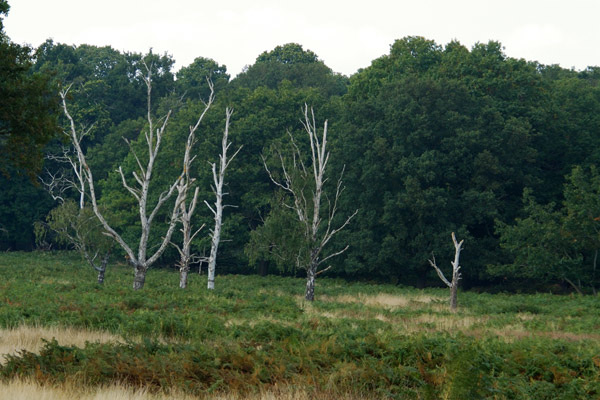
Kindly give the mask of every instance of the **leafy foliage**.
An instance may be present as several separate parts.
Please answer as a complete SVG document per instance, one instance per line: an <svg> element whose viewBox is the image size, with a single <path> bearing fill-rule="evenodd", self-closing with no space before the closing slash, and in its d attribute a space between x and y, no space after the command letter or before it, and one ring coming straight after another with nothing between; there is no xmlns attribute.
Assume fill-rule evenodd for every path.
<svg viewBox="0 0 600 400"><path fill-rule="evenodd" d="M470 51L456 42L449 43L445 48L423 38L411 37L394 42L389 54L373 61L372 65L352 77L348 93L344 98L343 119L339 130L346 133L335 144L347 169L347 210L359 207L362 211L344 239L353 244L342 264L348 275L361 276L378 275L421 286L427 281L429 249L450 249L445 241L453 230L466 239L464 277L468 286L487 280L486 265L496 263L501 254L494 231L495 221L513 221L523 205L518 200L526 187L542 191L563 178L548 170L538 149L549 147L554 140L553 115L550 109L554 101L538 65L506 57L498 43L477 44Z"/></svg>
<svg viewBox="0 0 600 400"><path fill-rule="evenodd" d="M595 294L598 283L597 270L597 260L600 243L599 231L600 225L600 175L593 165L587 171L579 167L574 168L565 185L563 206L559 208L553 203L545 205L538 204L528 190L523 195L525 218L518 218L515 225L498 224L498 230L501 236L501 243L515 258L515 262L501 268L492 268L492 273L545 281L561 280L567 282L580 292L585 287L589 287Z"/></svg>
<svg viewBox="0 0 600 400"><path fill-rule="evenodd" d="M55 233L54 242L67 248L72 248L78 251L81 255L94 268L98 270L101 258L110 253L114 241L104 234L102 226L89 206L82 208L72 200L68 200L51 210L46 219L45 230L40 228L36 234L36 241L40 241L37 236L46 236L48 229Z"/></svg>
<svg viewBox="0 0 600 400"><path fill-rule="evenodd" d="M286 274L296 274L300 266L305 267L309 262L308 256L310 251L305 236L304 226L299 222L296 214L281 203L286 200L279 197L283 194L278 192L277 203L273 204L270 212L263 225L252 231L250 235L250 240L246 246L245 251L249 259L250 265L256 266L258 261L265 260L272 261L280 271Z"/></svg>
<svg viewBox="0 0 600 400"><path fill-rule="evenodd" d="M17 170L9 168L10 179L0 174L0 208L0 248L15 250L32 250L35 246L35 237L33 229L34 223L43 219L53 206L52 200L45 190L35 184L27 177L19 174Z"/></svg>
<svg viewBox="0 0 600 400"><path fill-rule="evenodd" d="M315 88L326 97L341 95L346 92L347 80L344 76L335 73L321 61L315 53L309 50L304 50L301 45L294 43L289 43L282 46L278 46L270 52L265 52L258 56L255 63L237 76L231 84L235 87L246 87L252 89L263 87L274 89L283 81L289 81L295 88Z"/></svg>
<svg viewBox="0 0 600 400"><path fill-rule="evenodd" d="M2 16L8 14L9 6L7 2L3 0L0 4L0 72L0 154L0 173L7 175L14 167L20 172L26 172L33 182L36 173L40 171L42 163L42 151L45 145L58 131L57 119L58 101L53 95L55 88L46 75L39 73L30 73L30 69L33 64L31 49L11 42L3 31Z"/></svg>
<svg viewBox="0 0 600 400"><path fill-rule="evenodd" d="M225 66L220 65L212 59L207 59L202 57L198 57L188 66L184 67L177 72L176 86L179 93L185 94L186 98L193 100L207 99L210 94L210 89L207 82L207 78L211 80L214 86L214 90L219 94L226 87L229 81L230 77Z"/></svg>

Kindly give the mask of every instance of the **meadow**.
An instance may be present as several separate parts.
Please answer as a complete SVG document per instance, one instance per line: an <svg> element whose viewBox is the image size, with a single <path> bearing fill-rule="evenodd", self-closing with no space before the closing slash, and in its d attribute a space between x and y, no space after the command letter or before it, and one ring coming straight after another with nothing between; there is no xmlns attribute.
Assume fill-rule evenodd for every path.
<svg viewBox="0 0 600 400"><path fill-rule="evenodd" d="M166 269L150 269L144 290L132 291L132 269L125 265L109 265L104 286L95 283L95 273L74 253L62 252L0 253L0 399L40 398L53 399L314 399L593 399L600 398L600 298L591 296L539 294L494 294L459 292L459 311L450 313L447 302L448 290L411 288L318 278L314 303L303 301L304 279L233 275L217 276L215 291L206 291L206 275L191 274L187 290L178 289L178 272Z"/></svg>

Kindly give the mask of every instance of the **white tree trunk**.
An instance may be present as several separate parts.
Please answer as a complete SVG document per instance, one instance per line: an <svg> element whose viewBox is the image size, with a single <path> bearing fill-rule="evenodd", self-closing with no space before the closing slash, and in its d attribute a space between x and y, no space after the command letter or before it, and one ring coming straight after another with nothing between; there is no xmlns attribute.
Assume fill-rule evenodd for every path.
<svg viewBox="0 0 600 400"><path fill-rule="evenodd" d="M305 299L309 301L314 301L315 281L317 275L318 269L318 256L314 255L314 253L319 250L315 248L311 253L310 263L307 269L307 277L305 295Z"/></svg>
<svg viewBox="0 0 600 400"><path fill-rule="evenodd" d="M218 170L215 163L211 163L213 178L213 192L215 195L215 202L213 208L205 201L210 210L213 212L215 223L214 228L211 232L211 249L208 261L208 273L207 288L210 290L214 289L215 274L217 257L221 234L224 204L223 199L224 194L223 189L226 169L241 149L241 147L236 151L230 159L227 158L227 152L231 144L228 139L230 120L233 110L226 108L226 116L225 127L222 139L222 151L219 157L220 160Z"/></svg>
<svg viewBox="0 0 600 400"><path fill-rule="evenodd" d="M97 283L99 284L103 284L104 282L106 269L111 252L109 249L104 255L101 261L100 266L94 266L94 267L98 273L97 279Z"/></svg>
<svg viewBox="0 0 600 400"><path fill-rule="evenodd" d="M179 287L183 289L187 288L187 278L192 255L191 252L191 242L193 238L191 231L191 215L195 206L198 190L196 188L192 205L190 208L191 213L188 213L184 202L182 202L180 213L181 215L182 226L181 230L183 234L183 244L180 250L180 259L179 263L180 279Z"/></svg>

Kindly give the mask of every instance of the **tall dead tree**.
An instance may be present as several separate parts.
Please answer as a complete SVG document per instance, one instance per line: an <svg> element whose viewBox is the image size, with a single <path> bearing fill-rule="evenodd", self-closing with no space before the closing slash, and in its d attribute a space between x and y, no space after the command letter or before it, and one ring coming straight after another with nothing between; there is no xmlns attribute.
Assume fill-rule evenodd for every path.
<svg viewBox="0 0 600 400"><path fill-rule="evenodd" d="M314 111L305 104L303 111L304 118L302 122L310 144L310 164L307 168L303 160L304 158L291 133L289 134L292 146L292 157L291 162L279 154L281 165L282 180L276 179L269 169L264 158L263 163L272 182L291 196L293 203L284 205L293 210L302 226L308 254L299 254L297 258L297 267L307 270L307 278L305 296L306 300L314 301L315 278L332 267L330 266L321 269L321 266L331 258L341 254L348 249L348 245L338 251L321 258L322 251L335 234L347 226L358 210L351 215L338 227L334 228L332 224L338 208L338 201L343 190L342 183L343 169L337 182L333 203L329 202L328 212L324 222L322 215L322 200L324 184L328 181L325 176L330 154L327 150L327 122L325 120L321 136L317 133Z"/></svg>
<svg viewBox="0 0 600 400"><path fill-rule="evenodd" d="M215 223L214 228L211 232L211 249L208 261L208 277L207 288L212 290L214 287L215 272L218 249L220 241L224 205L223 198L227 193L223 192L224 181L226 169L241 149L241 146L228 160L227 152L231 144L228 139L230 120L233 110L226 108L226 118L224 131L222 139L222 150L219 159L218 170L216 163L211 163L213 178L213 184L212 189L215 196L214 208L209 203L205 201L205 203L212 212L214 216Z"/></svg>
<svg viewBox="0 0 600 400"><path fill-rule="evenodd" d="M455 311L457 307L457 295L458 283L461 277L460 270L459 260L462 247L464 240L458 242L453 231L452 234L452 238L455 249L455 256L453 261L451 262L452 266L452 280L451 282L447 280L443 273L437 265L434 255L432 253L432 259L428 260L431 265L436 271L441 280L450 288L450 307L452 311Z"/></svg>
<svg viewBox="0 0 600 400"><path fill-rule="evenodd" d="M191 243L198 233L203 229L204 225L201 226L192 233L192 227L191 220L196 208L198 197L199 188L195 186L194 193L188 205L187 201L188 193L194 183L195 179L190 176L190 172L192 164L196 156L191 157L191 151L196 141L195 133L204 116L214 101L214 87L211 80L207 79L210 90L209 98L202 113L194 126L190 126L190 131L187 139L183 162L183 177L179 182L177 188L178 192L178 196L181 200L179 215L179 219L182 225L181 231L183 236L181 247L173 243L180 255L179 267L180 273L180 282L179 286L183 289L187 287L187 281L190 265L196 257L191 251Z"/></svg>
<svg viewBox="0 0 600 400"><path fill-rule="evenodd" d="M147 112L148 130L143 131L148 151L147 161L143 163L137 155L131 144L127 141L137 163L138 170L131 172L135 182L133 186L129 184L121 167L118 170L124 187L137 201L141 226L141 232L136 253L110 225L103 215L98 206L93 176L80 145L75 124L67 108L66 97L68 90L61 91L62 104L64 113L70 122L70 131L71 141L76 151L79 162L83 168L83 173L87 182L91 201L94 212L108 235L114 239L125 251L134 269L133 289L138 290L143 288L148 268L157 260L164 251L168 244L178 221L180 206L183 199L182 193L177 189L183 179L185 172L183 171L168 188L159 195L156 204L149 210L148 200L149 190L156 158L170 117L170 111L157 126L151 114L152 68L144 64L147 74L142 76L147 88ZM159 211L176 191L178 193L171 209L168 226L157 249L152 254L148 254L148 241L150 236L152 224Z"/></svg>

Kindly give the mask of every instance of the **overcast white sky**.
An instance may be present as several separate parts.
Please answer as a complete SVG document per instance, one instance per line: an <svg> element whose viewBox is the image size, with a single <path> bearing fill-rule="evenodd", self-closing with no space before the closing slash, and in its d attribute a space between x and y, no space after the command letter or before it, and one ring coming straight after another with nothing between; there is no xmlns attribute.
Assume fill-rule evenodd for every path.
<svg viewBox="0 0 600 400"><path fill-rule="evenodd" d="M405 36L423 36L444 45L454 38L470 48L475 42L501 41L508 56L581 69L591 65L600 66L600 0L344 0L228 0L139 0L8 0L12 9L5 21L5 31L14 42L31 44L36 47L48 38L67 44L109 45L120 51L146 52L152 47L155 52L172 54L176 61L176 69L188 65L198 56L208 57L226 66L233 77L246 65L252 64L260 53L285 43L296 42L313 51L334 71L349 75L369 65L373 59L388 53L390 44Z"/></svg>

